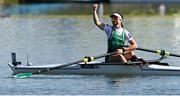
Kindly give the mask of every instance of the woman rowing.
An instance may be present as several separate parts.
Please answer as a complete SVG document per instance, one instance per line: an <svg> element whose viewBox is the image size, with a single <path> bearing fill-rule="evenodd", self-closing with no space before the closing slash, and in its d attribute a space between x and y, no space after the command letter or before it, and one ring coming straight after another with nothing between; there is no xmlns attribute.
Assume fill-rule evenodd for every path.
<svg viewBox="0 0 180 96"><path fill-rule="evenodd" d="M107 24L105 24L100 21L99 22L99 18L97 14L97 10L99 5L98 4L94 4L93 9L93 16L94 22L101 30L105 31L106 34L108 38L108 53L115 52L115 55L106 57L105 61L108 62L126 62L130 60L132 61L136 61L137 59L133 51L134 50L137 48L137 44L135 40L133 39L131 35L127 30L123 28L123 16L116 12L111 15L110 16L111 20L113 25L112 26ZM124 46L126 39L129 42L130 46L125 48L122 46Z"/></svg>

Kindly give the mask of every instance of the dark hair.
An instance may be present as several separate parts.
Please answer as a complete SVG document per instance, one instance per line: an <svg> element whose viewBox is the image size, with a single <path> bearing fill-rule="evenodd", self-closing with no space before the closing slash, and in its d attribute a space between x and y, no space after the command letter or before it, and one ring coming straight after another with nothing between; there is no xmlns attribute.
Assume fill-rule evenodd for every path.
<svg viewBox="0 0 180 96"><path fill-rule="evenodd" d="M124 28L124 25L122 21L121 23L121 27Z"/></svg>

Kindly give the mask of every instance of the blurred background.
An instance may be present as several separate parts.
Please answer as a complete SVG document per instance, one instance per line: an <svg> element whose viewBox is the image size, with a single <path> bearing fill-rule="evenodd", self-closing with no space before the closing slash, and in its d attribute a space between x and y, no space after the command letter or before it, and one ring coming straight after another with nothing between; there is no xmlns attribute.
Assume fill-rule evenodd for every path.
<svg viewBox="0 0 180 96"><path fill-rule="evenodd" d="M126 15L171 15L180 13L179 8L180 10L179 2L180 4L180 0L0 0L1 10L1 14L3 13L7 15L21 14L54 14L71 14L76 15L80 14L87 15L91 14L91 7L92 3L101 3L100 14L109 14L115 11L119 11Z"/></svg>

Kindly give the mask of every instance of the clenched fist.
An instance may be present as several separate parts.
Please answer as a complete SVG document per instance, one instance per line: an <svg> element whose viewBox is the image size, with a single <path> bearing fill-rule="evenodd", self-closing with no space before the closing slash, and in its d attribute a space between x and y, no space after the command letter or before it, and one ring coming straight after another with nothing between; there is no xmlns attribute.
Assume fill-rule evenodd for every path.
<svg viewBox="0 0 180 96"><path fill-rule="evenodd" d="M94 10L97 10L99 5L98 4L94 4L93 7Z"/></svg>

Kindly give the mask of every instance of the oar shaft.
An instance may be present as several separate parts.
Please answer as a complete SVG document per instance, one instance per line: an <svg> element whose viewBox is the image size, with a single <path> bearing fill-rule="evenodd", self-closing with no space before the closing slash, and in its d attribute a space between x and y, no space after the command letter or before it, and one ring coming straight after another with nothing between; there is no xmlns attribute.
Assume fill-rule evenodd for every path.
<svg viewBox="0 0 180 96"><path fill-rule="evenodd" d="M171 53L169 52L164 51L166 50L154 50L142 48L135 48L138 50L149 52L150 52L162 55L169 56L180 57L180 55Z"/></svg>
<svg viewBox="0 0 180 96"><path fill-rule="evenodd" d="M171 54L170 52L170 56L179 57L180 57L180 55L176 54Z"/></svg>
<svg viewBox="0 0 180 96"><path fill-rule="evenodd" d="M57 66L56 65L57 68L69 66L74 64L78 64L79 63L84 62L84 59L83 59L76 61L65 64ZM93 59L97 59L105 57L111 55L115 54L113 53L106 53L104 54L92 57Z"/></svg>
<svg viewBox="0 0 180 96"><path fill-rule="evenodd" d="M158 51L149 49L141 48L137 47L139 48L136 48L136 50L139 50L148 52L157 53L157 52ZM128 45L124 45L123 47L130 47Z"/></svg>
<svg viewBox="0 0 180 96"><path fill-rule="evenodd" d="M98 56L94 56L94 59L98 59L101 58L115 54L116 53L111 52L113 53L106 53Z"/></svg>
<svg viewBox="0 0 180 96"><path fill-rule="evenodd" d="M135 48L138 50L144 51L148 52L157 53L157 51L148 49L140 48Z"/></svg>
<svg viewBox="0 0 180 96"><path fill-rule="evenodd" d="M34 73L31 74L38 74L42 73L56 69L58 69L68 66L76 64L83 62L85 62L85 59L80 59L82 60L79 60L65 64L56 66L51 68L47 68L46 70L40 70ZM115 53L106 53L104 54L92 57L90 57L94 59L93 60L101 58L112 55Z"/></svg>
<svg viewBox="0 0 180 96"><path fill-rule="evenodd" d="M169 56L180 57L180 55L171 53L169 52L164 51L166 50L154 50L143 48L138 48L140 47L136 48L136 50L139 50L149 52L155 53L163 56ZM123 47L130 47L128 45L124 45Z"/></svg>

